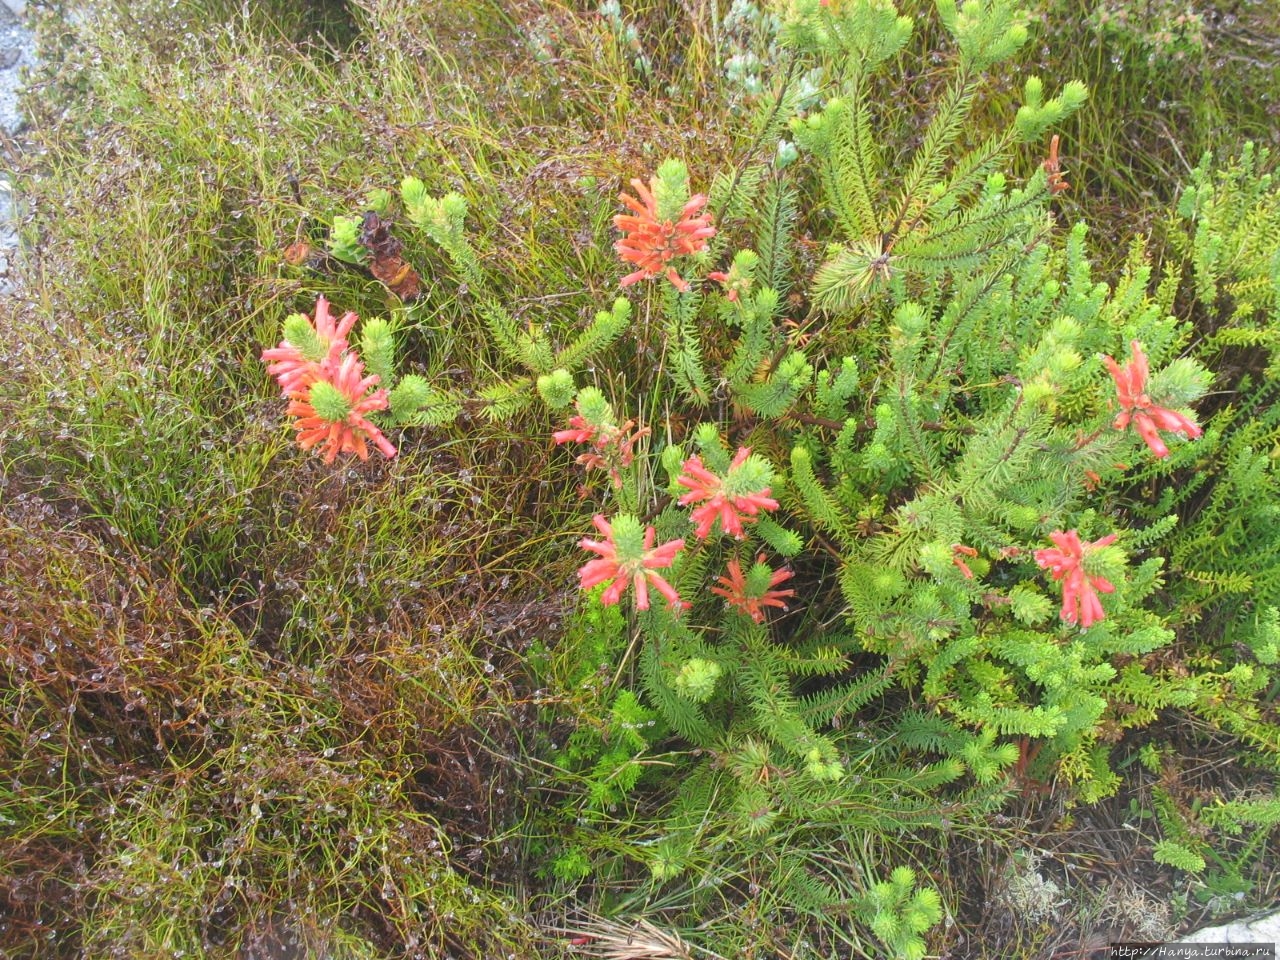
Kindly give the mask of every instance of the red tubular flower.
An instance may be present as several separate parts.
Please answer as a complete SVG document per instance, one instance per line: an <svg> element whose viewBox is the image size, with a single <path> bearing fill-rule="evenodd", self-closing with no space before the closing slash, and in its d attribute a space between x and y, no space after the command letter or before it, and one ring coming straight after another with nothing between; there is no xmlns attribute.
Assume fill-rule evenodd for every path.
<svg viewBox="0 0 1280 960"><path fill-rule="evenodd" d="M630 466L634 458L634 443L650 433L650 428L634 429L634 420L629 420L620 426L612 425L593 426L580 415L574 415L569 422L569 429L554 432L552 436L556 444L575 442L592 444L593 449L579 455L575 462L589 469L600 469L609 473L615 488L621 489L622 484L621 470Z"/></svg>
<svg viewBox="0 0 1280 960"><path fill-rule="evenodd" d="M375 375L365 377L363 364L355 354L347 353L335 370L322 366L318 378L305 389L291 392L288 413L298 418L294 425L299 445L305 450L320 445L326 463L332 463L339 453L354 453L363 461L369 456L366 441L370 441L388 458L396 456L397 450L365 415L388 407L388 392L384 389L368 392L380 379Z"/></svg>
<svg viewBox="0 0 1280 960"><path fill-rule="evenodd" d="M1070 183L1065 180L1062 174L1058 153L1060 137L1055 133L1051 139L1048 158L1041 164L1047 175L1047 186L1051 195L1055 195L1070 189Z"/></svg>
<svg viewBox="0 0 1280 960"><path fill-rule="evenodd" d="M597 429L586 422L582 416L575 415L569 419L569 429L554 432L552 436L554 441L557 445L573 442L582 443L591 442L596 437Z"/></svg>
<svg viewBox="0 0 1280 960"><path fill-rule="evenodd" d="M1167 457L1169 450L1157 431L1181 433L1189 439L1201 437L1202 430L1194 421L1185 415L1154 404L1146 393L1149 371L1147 358L1141 348L1139 340L1131 340L1132 360L1122 368L1111 356L1104 356L1103 361L1114 380L1121 409L1113 424L1115 429L1123 430L1132 422L1139 434L1157 458Z"/></svg>
<svg viewBox="0 0 1280 960"><path fill-rule="evenodd" d="M757 623L763 622L765 616L764 607L774 607L787 610L784 599L795 596L794 590L777 590L769 589L793 577L793 572L785 568L772 572L766 589L760 593L752 592L736 558L727 562L727 575L717 579L718 586L710 587L712 593L724 597L729 605L749 616ZM763 565L765 556L762 552L757 558L757 565Z"/></svg>
<svg viewBox="0 0 1280 960"><path fill-rule="evenodd" d="M649 585L657 590L668 602L672 610L685 608L676 591L656 570L671 567L676 555L684 546L684 539L673 540L657 547L653 546L656 535L653 525L646 527L641 535L640 523L630 514L616 517L612 525L599 513L593 519L593 524L606 540L600 541L584 538L580 542L580 547L600 555L598 559L589 561L578 570L581 588L585 590L608 581L612 581L601 596L602 605L617 604L629 585L635 588L637 609L649 610Z"/></svg>
<svg viewBox="0 0 1280 960"><path fill-rule="evenodd" d="M721 283L726 289L726 300L737 303L740 299L740 290L735 286L733 286L729 274L722 271L714 271L707 274L707 279Z"/></svg>
<svg viewBox="0 0 1280 960"><path fill-rule="evenodd" d="M974 575L971 569L965 561L963 557L976 558L978 555L978 551L971 547L961 544L954 544L952 547L952 562L967 579L973 579Z"/></svg>
<svg viewBox="0 0 1280 960"><path fill-rule="evenodd" d="M683 473L676 480L691 491L679 498L679 505L707 502L690 512L696 526L695 535L700 539L707 539L715 522L719 518L722 531L739 539L744 536L744 521L754 521L762 510L769 511L776 510L780 504L769 496L771 487L766 486L753 490L740 490L740 475L734 476L750 456L750 448L739 449L724 479L705 468L699 456L693 456L683 463Z"/></svg>
<svg viewBox="0 0 1280 960"><path fill-rule="evenodd" d="M632 211L633 215L621 214L614 217L614 225L626 235L615 243L615 250L624 262L636 265L638 269L621 280L620 286L626 286L644 279L652 279L664 274L679 291L686 292L691 288L668 263L676 256L695 253L705 248L708 240L716 234L709 214L696 215L707 204L707 197L700 194L692 196L684 206L678 220L660 220L654 192L658 182L655 176L647 188L640 179L632 179L631 184L638 194L639 199L622 192L619 196L620 201Z"/></svg>
<svg viewBox="0 0 1280 960"><path fill-rule="evenodd" d="M1115 586L1104 577L1086 574L1083 565L1086 551L1108 545L1116 540L1116 534L1111 534L1091 543L1082 544L1076 530L1066 531L1053 531L1050 536L1057 548L1046 548L1035 551L1034 556L1038 566L1051 571L1053 579L1063 582L1063 600L1060 616L1063 621L1087 628L1106 617L1096 592L1113 593Z"/></svg>
<svg viewBox="0 0 1280 960"><path fill-rule="evenodd" d="M301 346L283 339L277 347L264 350L260 358L268 364L268 374L276 377L285 396L304 390L323 376L322 368L336 371L342 354L348 347L347 337L359 317L353 312L347 312L336 324L330 314L328 301L321 295L316 302L314 323L304 315L299 315L311 328L310 344Z"/></svg>

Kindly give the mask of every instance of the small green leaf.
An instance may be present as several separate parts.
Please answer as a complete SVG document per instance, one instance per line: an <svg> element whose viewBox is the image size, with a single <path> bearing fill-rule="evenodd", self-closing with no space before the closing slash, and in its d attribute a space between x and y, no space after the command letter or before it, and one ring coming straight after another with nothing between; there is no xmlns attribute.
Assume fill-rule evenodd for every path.
<svg viewBox="0 0 1280 960"><path fill-rule="evenodd" d="M1161 840L1155 846L1153 852L1154 859L1160 863L1172 866L1183 871L1194 873L1204 870L1206 866L1205 860L1201 856L1182 844L1169 840Z"/></svg>

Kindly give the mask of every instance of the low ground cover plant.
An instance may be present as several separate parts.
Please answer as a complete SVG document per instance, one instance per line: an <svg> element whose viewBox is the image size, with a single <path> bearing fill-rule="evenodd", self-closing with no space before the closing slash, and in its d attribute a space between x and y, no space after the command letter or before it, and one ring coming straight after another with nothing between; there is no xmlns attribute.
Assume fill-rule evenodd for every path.
<svg viewBox="0 0 1280 960"><path fill-rule="evenodd" d="M1066 132L1093 92L1080 80L1024 65L1035 19L1014 0L795 0L737 3L690 14L674 4L353 5L346 25L365 40L351 52L279 41L250 19L172 49L140 43L130 17L89 34L83 124L114 133L117 155L72 137L29 171L35 207L56 230L36 248L60 268L16 309L5 467L6 755L23 758L6 790L8 943L27 955L233 955L293 946L308 956L893 956L1052 949L1055 905L980 933L983 901L1017 904L1015 890L1060 890L1010 854L1120 808L1185 916L1275 896L1265 865L1275 835L1280 734L1274 329L1276 196L1265 148L1202 161L1163 218L1158 248L1134 235L1119 258L1092 248ZM1233 775L1206 784L1190 760L1208 749ZM99 179L58 169L78 149L105 165ZM110 195L114 218L89 216Z"/></svg>

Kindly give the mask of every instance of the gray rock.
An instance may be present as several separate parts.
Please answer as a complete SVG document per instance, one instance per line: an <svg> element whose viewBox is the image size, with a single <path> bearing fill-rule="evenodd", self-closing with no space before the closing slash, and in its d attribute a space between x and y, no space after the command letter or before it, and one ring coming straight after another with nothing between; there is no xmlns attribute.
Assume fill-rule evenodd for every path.
<svg viewBox="0 0 1280 960"><path fill-rule="evenodd" d="M23 120L18 110L18 91L22 67L35 65L34 38L17 15L12 11L13 0L3 0L0 4L0 129L11 136L22 128Z"/></svg>
<svg viewBox="0 0 1280 960"><path fill-rule="evenodd" d="M25 9L25 0L0 0L0 136L14 136L22 127L24 122L18 109L18 90L21 80L22 67L35 65L34 38L21 19ZM18 247L17 234L12 224L15 214L9 172L0 166L0 296L11 294L16 288L9 271L16 258Z"/></svg>
<svg viewBox="0 0 1280 960"><path fill-rule="evenodd" d="M1210 943L1231 944L1261 943L1274 945L1280 942L1280 911L1259 917L1238 921L1217 927L1205 928L1187 936L1177 942L1193 944L1205 944Z"/></svg>

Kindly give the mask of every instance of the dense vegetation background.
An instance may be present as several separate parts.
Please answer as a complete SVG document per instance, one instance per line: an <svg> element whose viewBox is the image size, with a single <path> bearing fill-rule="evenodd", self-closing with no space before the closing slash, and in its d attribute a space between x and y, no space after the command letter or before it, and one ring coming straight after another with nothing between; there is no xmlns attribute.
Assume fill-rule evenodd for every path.
<svg viewBox="0 0 1280 960"><path fill-rule="evenodd" d="M1124 352L1133 333L1213 375L1195 410L1207 436L1071 502L1072 516L1123 518L1150 538L1132 541L1133 611L1170 638L1150 649L1097 655L1127 686L1096 684L1107 711L1079 745L992 721L988 740L966 697L1018 685L986 665L928 687L932 657L895 646L910 630L906 611L898 633L839 650L839 669L891 678L820 714L821 738L789 757L781 722L739 726L766 696L691 655L670 698L644 652L677 626L581 595L576 578L592 516L620 503L649 522L674 523L656 477L660 441L688 456L699 419L771 457L779 499L812 556L794 560L797 615L760 642L760 658L834 628L855 604L836 582L907 499L900 475L865 468L870 495L847 519L818 517L819 489L845 490L829 428L849 416L858 447L899 443L872 396L884 345L908 327L898 301L947 297L981 274L904 274L867 301L821 303L809 285L840 237L817 146L800 143L775 104L811 117L848 76L817 39L782 43L767 6L711 0L227 2L53 4L33 11L46 52L26 98L32 125L15 151L24 216L23 290L5 302L0 405L0 952L13 957L548 957L611 949L615 957L1038 956L1172 934L1208 919L1275 905L1280 717L1276 371L1280 214L1266 149L1280 137L1280 10L1272 0L1184 3L1045 0L1025 5L1029 41L987 69L950 141L959 156L1009 127L1035 74L1049 97L1079 79L1090 97L1056 124L1067 191L1054 191L1042 170L1048 136L1007 144L1005 175L1047 211L1011 250L1044 245L1045 266L1113 338L1081 341L1080 358ZM760 400L698 404L696 376L662 380L666 317L684 308L661 279L622 292L612 219L632 177L647 181L668 157L684 161L694 193L711 191L724 271L738 248L762 248L756 215L713 193L714 177L794 175L788 256L771 259L777 349L859 361L847 411L789 421ZM397 458L324 462L297 449L260 353L321 296L363 318L392 317L403 367L451 393L419 427L396 425ZM565 344L609 312L620 293L632 298L635 328L615 343L603 335L572 375L654 431L647 501L585 475L550 437L567 419L519 367L521 331ZM934 3L902 0L915 31L858 90L873 109L889 193L906 177L962 59ZM334 237L380 204L422 280L422 296L406 303ZM1003 414L976 388L938 416L946 458ZM835 661L812 645L783 671L797 698L824 694ZM977 611L954 570L910 569L911 594ZM465 221L416 219L405 177L465 200ZM707 323L735 308L706 295L700 357L731 368L737 336ZM1062 416L1113 416L1062 363ZM813 102L800 107L787 49L815 48ZM996 323L966 346L965 364L1003 349ZM797 446L819 463L813 485L784 468ZM705 744L683 709L718 710ZM843 16L868 4L833 2L807 16ZM1037 537L1062 521L1033 518Z"/></svg>

